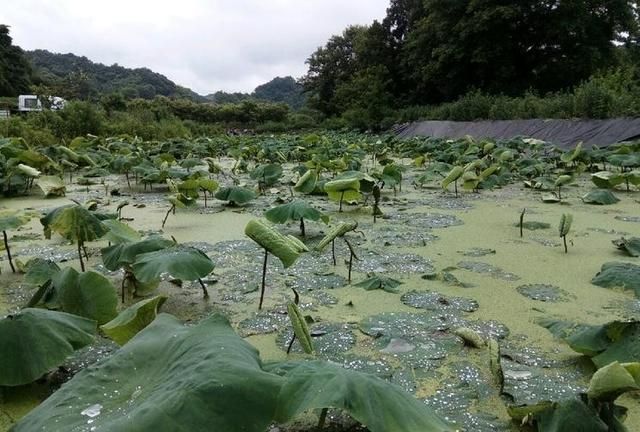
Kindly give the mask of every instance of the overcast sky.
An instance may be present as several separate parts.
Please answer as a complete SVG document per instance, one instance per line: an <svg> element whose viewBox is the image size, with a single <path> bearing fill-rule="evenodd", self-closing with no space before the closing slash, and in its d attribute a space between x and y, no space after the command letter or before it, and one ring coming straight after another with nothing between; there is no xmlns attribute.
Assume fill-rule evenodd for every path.
<svg viewBox="0 0 640 432"><path fill-rule="evenodd" d="M166 76L178 84L188 87L201 94L213 93L218 90L247 92L277 76L291 75L297 78L306 72L305 61L316 48L325 44L331 35L340 33L349 24L369 24L375 19L382 20L389 0L140 0L0 0L0 23L10 25L14 43L27 50L42 49L62 53L70 52L109 65L116 63L128 67L147 67Z"/></svg>

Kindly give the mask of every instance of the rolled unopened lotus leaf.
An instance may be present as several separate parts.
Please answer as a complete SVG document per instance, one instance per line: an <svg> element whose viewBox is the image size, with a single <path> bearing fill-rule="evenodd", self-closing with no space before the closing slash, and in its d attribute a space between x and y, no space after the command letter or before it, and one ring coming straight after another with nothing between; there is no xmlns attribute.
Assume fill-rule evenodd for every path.
<svg viewBox="0 0 640 432"><path fill-rule="evenodd" d="M323 250L324 248L336 238L344 235L344 234L357 228L357 222L342 222L330 231L325 236L318 244L315 249L319 251Z"/></svg>
<svg viewBox="0 0 640 432"><path fill-rule="evenodd" d="M300 252L297 246L288 238L280 233L276 230L262 221L254 219L248 222L245 228L245 234L261 246L281 260L285 268L289 267L298 259Z"/></svg>
<svg viewBox="0 0 640 432"><path fill-rule="evenodd" d="M316 170L310 169L303 174L295 185L293 189L297 192L308 194L312 192L315 189L318 178L318 174Z"/></svg>
<svg viewBox="0 0 640 432"><path fill-rule="evenodd" d="M445 189L452 183L461 177L464 172L464 168L460 166L454 166L444 179L442 181L442 188Z"/></svg>
<svg viewBox="0 0 640 432"><path fill-rule="evenodd" d="M299 252L309 252L309 248L302 241L295 237L291 235L287 235L286 237Z"/></svg>
<svg viewBox="0 0 640 432"><path fill-rule="evenodd" d="M154 320L157 316L158 310L166 300L167 296L155 296L138 302L121 312L116 318L99 327L103 332L118 344L122 346Z"/></svg>
<svg viewBox="0 0 640 432"><path fill-rule="evenodd" d="M349 190L354 190L358 191L360 188L360 182L358 179L350 178L343 179L339 179L330 181L325 183L324 190L327 192L339 192Z"/></svg>
<svg viewBox="0 0 640 432"><path fill-rule="evenodd" d="M290 301L287 306L287 310L295 335L298 339L305 353L312 354L314 350L310 332L304 317L296 304Z"/></svg>
<svg viewBox="0 0 640 432"><path fill-rule="evenodd" d="M486 344L485 340L475 331L469 328L465 327L459 327L454 330L453 333L463 339L466 344L476 348L480 348L485 346Z"/></svg>

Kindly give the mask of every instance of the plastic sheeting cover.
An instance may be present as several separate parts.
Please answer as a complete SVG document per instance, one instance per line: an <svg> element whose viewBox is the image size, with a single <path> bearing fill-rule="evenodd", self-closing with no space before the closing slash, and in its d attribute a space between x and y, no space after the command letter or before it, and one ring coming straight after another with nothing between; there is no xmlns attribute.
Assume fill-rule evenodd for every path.
<svg viewBox="0 0 640 432"><path fill-rule="evenodd" d="M571 148L581 142L585 145L607 146L618 142L634 140L640 138L640 119L623 118L600 120L546 120L542 119L520 120L504 120L465 122L445 121L421 121L398 126L395 131L399 138L409 138L417 136L425 136L441 138L461 138L467 136L471 136L475 138L508 139L516 137L529 137L539 139L550 143L562 148Z"/></svg>

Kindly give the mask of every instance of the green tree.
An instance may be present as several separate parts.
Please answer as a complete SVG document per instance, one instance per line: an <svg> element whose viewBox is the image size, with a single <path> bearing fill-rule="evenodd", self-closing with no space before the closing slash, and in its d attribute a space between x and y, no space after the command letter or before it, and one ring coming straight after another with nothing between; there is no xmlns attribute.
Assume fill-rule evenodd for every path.
<svg viewBox="0 0 640 432"><path fill-rule="evenodd" d="M21 48L12 44L12 39L9 34L9 26L0 23L0 96L16 96L20 94L28 93L31 83L32 73L32 69Z"/></svg>

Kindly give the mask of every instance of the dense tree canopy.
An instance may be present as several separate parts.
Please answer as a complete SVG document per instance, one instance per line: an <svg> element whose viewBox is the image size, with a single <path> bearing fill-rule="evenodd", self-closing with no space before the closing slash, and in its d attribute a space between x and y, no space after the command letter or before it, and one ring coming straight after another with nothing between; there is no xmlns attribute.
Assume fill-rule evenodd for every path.
<svg viewBox="0 0 640 432"><path fill-rule="evenodd" d="M20 48L12 44L12 39L9 34L9 26L0 23L0 96L16 96L20 94L27 93L31 84L31 75L32 73L30 65L23 52Z"/></svg>
<svg viewBox="0 0 640 432"><path fill-rule="evenodd" d="M382 23L375 22L368 27L354 26L347 28L342 34L331 37L327 43L312 54L307 61L309 69L302 81L312 106L331 116L365 108L373 118L379 115L380 107L369 100L376 95L385 103L397 106L422 105L451 101L473 90L496 94L519 95L531 90L543 93L571 89L599 71L615 65L618 60L616 41L633 45L637 31L637 12L635 2L624 0L528 0L517 2L502 0L392 0Z"/></svg>

